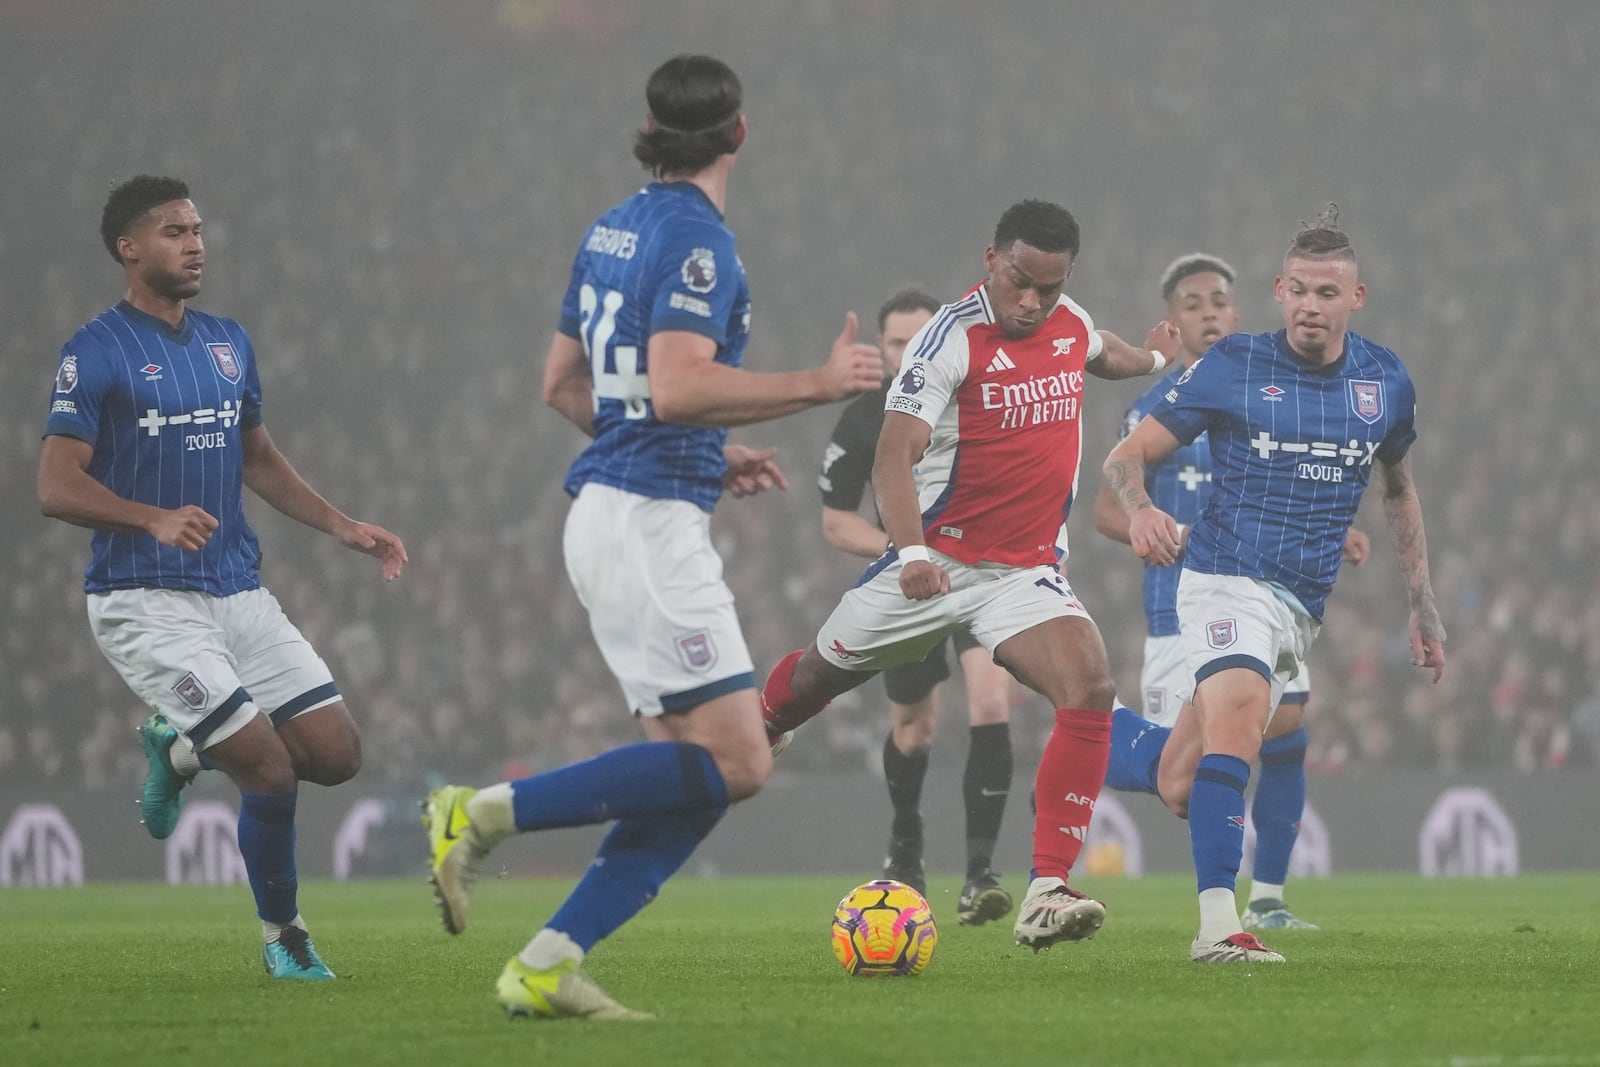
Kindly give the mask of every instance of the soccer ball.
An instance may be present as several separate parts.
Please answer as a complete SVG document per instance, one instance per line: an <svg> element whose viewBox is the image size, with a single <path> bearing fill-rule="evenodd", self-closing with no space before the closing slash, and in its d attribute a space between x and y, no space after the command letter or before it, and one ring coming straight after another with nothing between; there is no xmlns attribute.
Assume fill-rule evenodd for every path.
<svg viewBox="0 0 1600 1067"><path fill-rule="evenodd" d="M932 960L938 936L934 915L924 896L906 884L891 880L874 880L851 890L838 904L832 921L831 940L834 954L847 973L861 977L908 976L922 972Z"/></svg>

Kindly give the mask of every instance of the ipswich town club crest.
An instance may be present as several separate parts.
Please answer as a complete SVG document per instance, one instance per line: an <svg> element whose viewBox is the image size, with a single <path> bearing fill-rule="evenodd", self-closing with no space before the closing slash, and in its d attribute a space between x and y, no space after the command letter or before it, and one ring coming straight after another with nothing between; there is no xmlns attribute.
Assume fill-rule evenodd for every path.
<svg viewBox="0 0 1600 1067"><path fill-rule="evenodd" d="M188 706L196 710L201 710L206 706L209 696L206 686L191 672L187 674L172 687L174 693Z"/></svg>
<svg viewBox="0 0 1600 1067"><path fill-rule="evenodd" d="M681 658L688 668L695 671L703 671L710 668L716 661L717 655L714 643L708 631L699 631L678 638L677 642Z"/></svg>
<svg viewBox="0 0 1600 1067"><path fill-rule="evenodd" d="M1207 624L1207 636L1208 644L1214 649L1222 650L1232 646L1237 641L1237 628L1236 619L1229 619L1213 621Z"/></svg>
<svg viewBox="0 0 1600 1067"><path fill-rule="evenodd" d="M241 366L230 343L209 343L205 345L212 355L218 371L222 377L231 383L237 384L241 376Z"/></svg>
<svg viewBox="0 0 1600 1067"><path fill-rule="evenodd" d="M1376 423L1383 413L1383 401L1381 383L1376 381L1352 380L1349 383L1351 405L1356 416L1368 424Z"/></svg>

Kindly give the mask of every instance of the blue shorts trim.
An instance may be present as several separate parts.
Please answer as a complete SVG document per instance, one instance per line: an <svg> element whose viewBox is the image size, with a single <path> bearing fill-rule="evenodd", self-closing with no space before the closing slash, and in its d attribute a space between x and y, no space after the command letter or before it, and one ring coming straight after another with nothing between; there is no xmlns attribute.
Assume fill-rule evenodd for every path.
<svg viewBox="0 0 1600 1067"><path fill-rule="evenodd" d="M1279 705L1305 705L1309 700L1309 691L1303 691L1294 693L1286 693L1279 699Z"/></svg>
<svg viewBox="0 0 1600 1067"><path fill-rule="evenodd" d="M340 693L335 682L328 682L309 691L287 702L270 713L270 718L274 727L280 726L307 709L340 697Z"/></svg>
<svg viewBox="0 0 1600 1067"><path fill-rule="evenodd" d="M227 721L250 697L248 693L243 687L239 687L225 701L188 731L187 736L197 750L202 749L212 733Z"/></svg>
<svg viewBox="0 0 1600 1067"><path fill-rule="evenodd" d="M757 688L754 672L745 672L721 680L678 693L662 694L660 701L664 713L679 713L688 711L723 695L745 689Z"/></svg>
<svg viewBox="0 0 1600 1067"><path fill-rule="evenodd" d="M1224 670L1236 668L1247 668L1260 674L1271 686L1274 674L1265 662L1256 657L1243 654L1237 654L1212 660L1196 671L1195 678L1196 687L1207 678Z"/></svg>

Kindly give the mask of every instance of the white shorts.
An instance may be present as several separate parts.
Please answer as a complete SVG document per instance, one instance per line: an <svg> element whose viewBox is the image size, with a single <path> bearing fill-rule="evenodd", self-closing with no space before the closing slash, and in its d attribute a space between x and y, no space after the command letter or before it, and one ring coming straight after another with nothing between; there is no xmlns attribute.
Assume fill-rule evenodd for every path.
<svg viewBox="0 0 1600 1067"><path fill-rule="evenodd" d="M1182 706L1192 699L1194 676L1181 637L1175 634L1146 637L1141 677L1143 699L1142 716L1152 722L1169 727L1173 725ZM1308 667L1303 659L1296 663L1297 672L1287 683L1279 703L1305 704L1309 698L1310 681Z"/></svg>
<svg viewBox="0 0 1600 1067"><path fill-rule="evenodd" d="M220 597L197 591L139 588L91 594L86 598L90 625L97 644L131 689L148 705L163 715L200 750L219 743L243 728L258 711L268 714L274 726L342 699L328 668L267 590L258 588Z"/></svg>
<svg viewBox="0 0 1600 1067"><path fill-rule="evenodd" d="M1195 687L1215 672L1234 667L1245 667L1261 673L1271 684L1271 708L1275 709L1285 697L1290 681L1303 677L1302 693L1310 683L1304 667L1307 653L1321 626L1301 609L1293 606L1268 583L1250 577L1204 574L1185 569L1181 575L1177 598L1181 642Z"/></svg>
<svg viewBox="0 0 1600 1067"><path fill-rule="evenodd" d="M722 562L709 540L709 513L686 501L649 498L591 482L583 487L568 513L564 531L564 554L569 577L588 614L592 632L606 663L618 681L632 712L643 717L687 711L727 693L756 687L753 665L735 613L732 592L722 579Z"/></svg>
<svg viewBox="0 0 1600 1067"><path fill-rule="evenodd" d="M964 626L990 654L1006 639L1052 619L1066 617L1091 618L1056 568L1046 565L1026 568L997 564L968 565L932 550L929 555L950 577L950 592L922 601L907 599L898 585L902 565L897 556L880 558L865 574L862 581L846 593L818 634L817 650L830 662L845 670L876 671L922 659L946 634Z"/></svg>

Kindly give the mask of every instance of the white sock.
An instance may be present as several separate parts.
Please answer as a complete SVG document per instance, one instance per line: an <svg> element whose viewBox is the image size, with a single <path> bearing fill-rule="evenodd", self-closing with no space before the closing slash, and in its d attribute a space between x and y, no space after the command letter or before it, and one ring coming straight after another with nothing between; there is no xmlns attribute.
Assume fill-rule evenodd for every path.
<svg viewBox="0 0 1600 1067"><path fill-rule="evenodd" d="M295 926L303 930L307 928L301 916L298 912L288 924L276 924L262 920L264 940L268 943L279 941L281 933L285 926Z"/></svg>
<svg viewBox="0 0 1600 1067"><path fill-rule="evenodd" d="M186 778L192 778L202 770L198 754L190 740L180 732L168 751L168 761L174 771L179 775Z"/></svg>
<svg viewBox="0 0 1600 1067"><path fill-rule="evenodd" d="M512 787L510 783L501 783L479 790L466 804L467 813L472 822L472 829L481 848L486 851L492 848L502 840L516 831L515 816L512 798Z"/></svg>
<svg viewBox="0 0 1600 1067"><path fill-rule="evenodd" d="M535 970L549 970L564 961L571 960L581 963L586 953L565 933L548 928L540 930L519 954L519 959L528 967Z"/></svg>
<svg viewBox="0 0 1600 1067"><path fill-rule="evenodd" d="M1228 888L1216 887L1201 891L1198 896L1201 919L1198 939L1208 942L1218 942L1242 931L1234 891Z"/></svg>
<svg viewBox="0 0 1600 1067"><path fill-rule="evenodd" d="M1268 883L1253 879L1248 901L1252 903L1263 900L1273 900L1282 901L1284 897L1284 885Z"/></svg>

